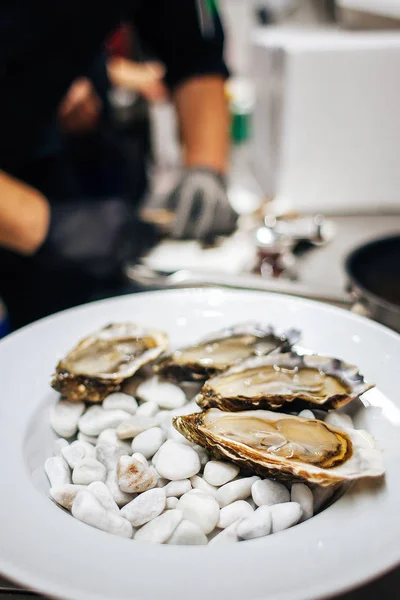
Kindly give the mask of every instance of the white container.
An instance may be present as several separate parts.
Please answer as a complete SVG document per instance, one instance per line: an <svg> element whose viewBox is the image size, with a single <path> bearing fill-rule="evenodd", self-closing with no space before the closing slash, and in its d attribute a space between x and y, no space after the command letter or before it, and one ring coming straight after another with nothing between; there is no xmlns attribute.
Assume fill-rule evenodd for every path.
<svg viewBox="0 0 400 600"><path fill-rule="evenodd" d="M400 86L399 70L400 58L400 32L358 33L321 28L313 30L280 28L257 29L252 35L253 71L256 80L257 98L254 114L254 131L252 159L256 175L266 195L277 198L283 207L305 212L322 211L327 214L366 213L380 211L400 211L400 112L399 108Z"/></svg>

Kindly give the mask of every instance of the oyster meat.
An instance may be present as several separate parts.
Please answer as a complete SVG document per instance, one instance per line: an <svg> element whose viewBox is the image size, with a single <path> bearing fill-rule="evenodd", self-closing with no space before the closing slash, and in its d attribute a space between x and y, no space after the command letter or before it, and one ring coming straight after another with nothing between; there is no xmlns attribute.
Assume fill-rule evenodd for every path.
<svg viewBox="0 0 400 600"><path fill-rule="evenodd" d="M373 384L366 383L356 367L337 359L316 355L301 356L293 353L285 353L251 358L208 380L203 387L197 401L202 408L216 407L223 410L236 411L265 408L275 410L288 405L293 411L308 407L327 410L344 406L371 388Z"/></svg>
<svg viewBox="0 0 400 600"><path fill-rule="evenodd" d="M250 323L231 327L215 333L203 339L197 344L180 349L163 358L155 365L154 370L164 377L176 381L203 381L214 374L224 371L231 366L252 356L262 356L278 349L285 351L289 350L299 337L299 333L293 330L281 335L277 334L271 326Z"/></svg>
<svg viewBox="0 0 400 600"><path fill-rule="evenodd" d="M380 477L384 472L381 454L376 448L374 441L367 432L352 429L340 430L322 421L262 410L231 413L212 408L205 412L175 417L173 421L175 428L189 440L204 447L215 456L229 460L262 476L270 476L282 479L295 478L324 486L331 486L341 482L368 477Z"/></svg>
<svg viewBox="0 0 400 600"><path fill-rule="evenodd" d="M120 389L122 383L144 365L156 359L168 346L168 336L162 332L143 328L131 323L121 323L108 325L84 339L59 362L52 380L52 387L58 391L65 398L72 401L78 401L101 402L109 393Z"/></svg>

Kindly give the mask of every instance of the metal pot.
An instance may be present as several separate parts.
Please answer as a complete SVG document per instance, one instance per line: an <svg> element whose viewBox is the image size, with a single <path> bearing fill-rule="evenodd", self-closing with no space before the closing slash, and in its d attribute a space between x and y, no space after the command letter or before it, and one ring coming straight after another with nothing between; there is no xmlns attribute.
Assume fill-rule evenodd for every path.
<svg viewBox="0 0 400 600"><path fill-rule="evenodd" d="M356 302L362 306L366 315L395 330L400 332L400 234L375 240L359 247L349 254L345 263L346 272L349 282L349 291Z"/></svg>

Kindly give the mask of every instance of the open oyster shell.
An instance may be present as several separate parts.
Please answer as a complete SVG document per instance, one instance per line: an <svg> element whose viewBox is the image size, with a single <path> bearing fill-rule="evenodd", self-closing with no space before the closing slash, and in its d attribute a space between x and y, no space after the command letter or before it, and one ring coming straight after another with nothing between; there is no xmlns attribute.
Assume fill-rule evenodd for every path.
<svg viewBox="0 0 400 600"><path fill-rule="evenodd" d="M180 349L163 358L155 365L154 370L164 377L176 381L203 381L214 374L224 371L233 365L250 357L266 355L275 350L288 351L299 338L299 332L292 330L284 334L277 334L272 327L254 323L248 323L227 328L221 331L212 334L203 339L197 344Z"/></svg>
<svg viewBox="0 0 400 600"><path fill-rule="evenodd" d="M201 413L175 417L173 421L175 428L189 440L204 447L215 456L229 460L262 476L270 476L282 479L295 478L324 486L331 486L341 482L368 477L380 477L384 472L381 454L376 448L374 440L367 432L350 429L343 431L322 421L262 410L236 413L223 412L217 409L211 409Z"/></svg>
<svg viewBox="0 0 400 600"><path fill-rule="evenodd" d="M163 332L146 329L131 323L121 323L119 324L110 324L82 340L67 356L58 363L52 382L52 387L61 393L67 400L76 401L100 402L111 392L120 389L122 383L144 365L156 359L168 346L168 336Z"/></svg>
<svg viewBox="0 0 400 600"><path fill-rule="evenodd" d="M197 400L199 405L204 408L216 407L223 410L236 411L263 408L276 410L287 404L294 410L308 407L326 410L344 406L374 386L366 382L356 367L334 358L316 355L302 356L293 353L275 354L274 355L251 358L210 379L205 383Z"/></svg>

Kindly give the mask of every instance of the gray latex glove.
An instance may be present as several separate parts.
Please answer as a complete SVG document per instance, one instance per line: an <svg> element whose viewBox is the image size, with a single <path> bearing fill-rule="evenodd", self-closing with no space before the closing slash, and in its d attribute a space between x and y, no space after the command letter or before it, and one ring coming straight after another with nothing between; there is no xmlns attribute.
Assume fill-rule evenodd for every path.
<svg viewBox="0 0 400 600"><path fill-rule="evenodd" d="M237 214L232 208L227 197L225 180L223 176L214 170L203 167L192 167L185 170L179 183L170 193L157 201L158 208L173 212L174 216L170 230L171 236L175 238L187 238L204 239L219 235L227 235L234 231L237 219Z"/></svg>

